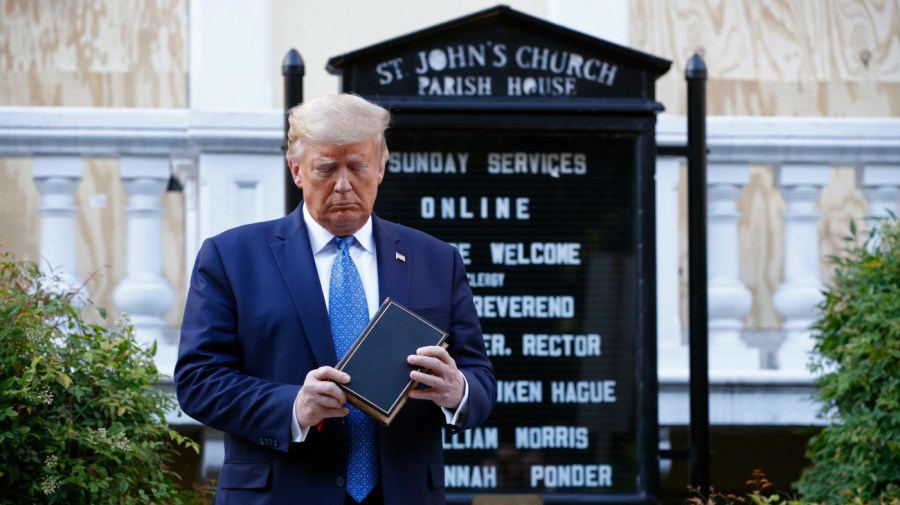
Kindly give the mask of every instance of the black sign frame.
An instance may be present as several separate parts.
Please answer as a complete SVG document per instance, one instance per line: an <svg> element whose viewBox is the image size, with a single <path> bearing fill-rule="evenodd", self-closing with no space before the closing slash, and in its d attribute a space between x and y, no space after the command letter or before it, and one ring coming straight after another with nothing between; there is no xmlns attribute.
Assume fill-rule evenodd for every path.
<svg viewBox="0 0 900 505"><path fill-rule="evenodd" d="M356 93L391 110L392 126L388 133L388 145L392 148L391 139L412 132L438 132L451 135L475 130L540 136L540 132L553 132L565 135L628 138L631 143L634 213L630 224L634 229L635 305L633 316L634 410L637 466L635 492L620 494L584 494L548 493L543 495L544 503L656 503L659 485L656 289L655 186L654 182L656 149L655 136L656 114L664 108L655 99L654 81L669 69L670 62L588 36L500 6L328 60L328 70L342 76L342 91ZM409 86L398 92L379 88L374 83L376 62L398 61L397 55L413 55L419 47L434 47L472 31L498 34L491 41L500 40L509 33L518 34L526 43L533 33L545 45L566 48L602 62L618 65L630 86L608 93L599 87L581 88L569 96L428 96L411 94ZM448 503L470 503L474 494L447 492ZM505 69L483 70L497 77L503 78ZM408 72L395 63L392 68L400 75ZM387 174L385 184L391 185L391 174Z"/></svg>
<svg viewBox="0 0 900 505"><path fill-rule="evenodd" d="M543 130L574 134L624 135L633 140L635 165L634 178L636 213L633 220L636 241L635 260L638 281L634 325L636 338L634 342L636 430L639 460L637 493L630 495L586 495L558 493L544 495L544 503L654 503L659 484L656 343L655 188L654 184L655 162L655 117L638 114L626 116L606 110L581 111L577 114L544 111L525 114L521 110L504 112L460 110L448 111L441 108L423 107L412 109L406 104L401 108L388 103L381 104L393 110L392 126L388 136L389 147L391 135L409 131L465 132L474 129L513 132L533 132ZM473 495L448 492L448 503L470 503ZM386 174L385 186L390 186L392 174Z"/></svg>

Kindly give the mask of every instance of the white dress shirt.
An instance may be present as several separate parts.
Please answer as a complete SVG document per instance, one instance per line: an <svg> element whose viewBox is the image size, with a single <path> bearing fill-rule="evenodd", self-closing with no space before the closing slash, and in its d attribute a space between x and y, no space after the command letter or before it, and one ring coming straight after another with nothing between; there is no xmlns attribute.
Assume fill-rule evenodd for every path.
<svg viewBox="0 0 900 505"><path fill-rule="evenodd" d="M361 229L353 234L355 240L350 249L350 255L359 272L365 293L370 317L380 308L377 262L377 253L374 241L371 215ZM304 203L302 209L302 214L308 233L311 247L325 302L328 308L331 270L338 252L337 247L331 242L334 236L311 217ZM465 384L463 399L455 412L442 407L448 424L456 425L466 410L468 395L468 385L464 375L460 372ZM303 442L310 428L300 426L296 416L296 398L292 414L291 433L293 442Z"/></svg>

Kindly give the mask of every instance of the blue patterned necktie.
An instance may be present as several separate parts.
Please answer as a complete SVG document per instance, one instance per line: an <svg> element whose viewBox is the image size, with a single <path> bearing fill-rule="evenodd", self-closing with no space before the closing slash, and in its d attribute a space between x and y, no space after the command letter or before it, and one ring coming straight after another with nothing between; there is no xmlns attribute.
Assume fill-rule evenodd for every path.
<svg viewBox="0 0 900 505"><path fill-rule="evenodd" d="M331 240L339 249L331 272L329 294L329 315L337 356L343 356L369 321L368 306L362 282L358 271L350 255L350 248L355 240L353 236L335 237ZM376 428L373 419L354 407L349 405L350 412L347 418L350 438L350 443L347 473L347 493L358 502L362 502L375 486L378 475L375 438Z"/></svg>

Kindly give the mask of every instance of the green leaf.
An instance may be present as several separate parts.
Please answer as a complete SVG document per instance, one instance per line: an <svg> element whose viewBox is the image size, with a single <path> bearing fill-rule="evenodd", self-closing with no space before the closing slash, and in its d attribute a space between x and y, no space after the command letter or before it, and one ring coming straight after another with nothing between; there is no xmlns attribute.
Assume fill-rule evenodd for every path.
<svg viewBox="0 0 900 505"><path fill-rule="evenodd" d="M0 505L14 502L8 496L21 497L18 502L63 503L182 503L179 497L188 496L169 470L178 453L177 447L167 442L175 432L163 423L166 413L175 409L174 396L158 387L162 381L149 350L138 345L131 325L115 326L104 320L99 325L83 321L83 308L72 304L73 296L50 291L52 277L45 277L33 263L15 261L0 250L0 363L0 469ZM59 476L59 486L51 496L44 496L41 486L50 474ZM105 310L97 309L103 319L108 316Z"/></svg>
<svg viewBox="0 0 900 505"><path fill-rule="evenodd" d="M68 389L72 383L72 379L66 374L62 372L56 372L56 379L59 384L63 386L64 389Z"/></svg>
<svg viewBox="0 0 900 505"><path fill-rule="evenodd" d="M897 469L900 465L900 421L900 371L898 325L900 318L900 222L893 217L876 221L870 238L877 235L879 243L851 241L842 255L834 260L835 270L833 285L828 288L819 307L822 316L813 324L814 355L813 366L829 372L817 377L814 395L820 403L820 417L832 422L810 440L806 452L813 465L805 470L795 486L804 499L825 504L866 503L894 503L900 499L900 488L896 484ZM850 223L851 238L855 239L858 231L854 222Z"/></svg>
<svg viewBox="0 0 900 505"><path fill-rule="evenodd" d="M14 312L18 311L22 306L21 304L11 304L7 309L2 312L2 318L6 319L7 318Z"/></svg>

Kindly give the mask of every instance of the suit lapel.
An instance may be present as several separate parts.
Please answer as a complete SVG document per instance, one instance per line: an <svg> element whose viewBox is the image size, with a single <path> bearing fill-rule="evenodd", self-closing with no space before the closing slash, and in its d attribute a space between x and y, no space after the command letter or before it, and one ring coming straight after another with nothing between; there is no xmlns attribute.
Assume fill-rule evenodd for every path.
<svg viewBox="0 0 900 505"><path fill-rule="evenodd" d="M302 325L319 366L336 364L337 359L331 332L330 323L310 245L308 232L303 222L301 211L302 205L282 220L282 224L271 247L274 257L292 298L293 305L299 314Z"/></svg>
<svg viewBox="0 0 900 505"><path fill-rule="evenodd" d="M409 301L410 279L410 263L416 260L410 253L409 247L402 242L390 223L385 222L373 214L373 230L377 251L378 277L381 302L385 297L389 297L403 305L408 305Z"/></svg>

